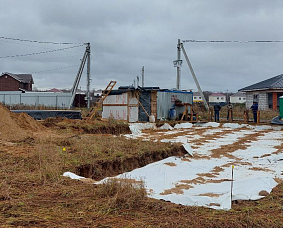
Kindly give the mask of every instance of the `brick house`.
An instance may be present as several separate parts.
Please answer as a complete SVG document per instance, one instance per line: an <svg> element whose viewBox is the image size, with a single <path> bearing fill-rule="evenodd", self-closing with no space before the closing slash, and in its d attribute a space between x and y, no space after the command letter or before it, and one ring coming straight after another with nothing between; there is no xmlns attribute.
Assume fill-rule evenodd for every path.
<svg viewBox="0 0 283 228"><path fill-rule="evenodd" d="M21 90L28 91L32 91L32 84L34 84L34 82L31 74L14 74L6 72L0 76L0 91L17 91Z"/></svg>
<svg viewBox="0 0 283 228"><path fill-rule="evenodd" d="M270 109L277 110L279 106L279 97L283 95L283 74L276 76L241 89L238 91L245 92L246 92L246 106L247 108L251 107L252 103L254 102L258 102L259 108L261 110L265 110Z"/></svg>

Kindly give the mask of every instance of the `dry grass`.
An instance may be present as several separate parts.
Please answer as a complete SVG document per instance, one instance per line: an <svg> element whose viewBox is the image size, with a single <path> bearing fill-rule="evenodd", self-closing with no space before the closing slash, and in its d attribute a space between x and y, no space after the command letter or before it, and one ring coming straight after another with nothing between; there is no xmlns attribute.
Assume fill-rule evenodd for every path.
<svg viewBox="0 0 283 228"><path fill-rule="evenodd" d="M99 185L95 192L95 197L98 198L106 198L108 206L112 208L125 209L133 210L134 209L138 209L143 203L147 198L146 190L145 190L143 181L137 182L129 182L128 179L110 179Z"/></svg>
<svg viewBox="0 0 283 228"><path fill-rule="evenodd" d="M130 130L128 124L123 121L119 121L112 119L107 120L103 121L99 120L76 120L57 118L47 118L43 123L46 127L50 127L58 129L64 129L66 130L78 132L90 134L112 134L117 135L130 133Z"/></svg>
<svg viewBox="0 0 283 228"><path fill-rule="evenodd" d="M75 133L60 129L56 132L51 133L45 132L41 137L15 143L0 142L0 221L2 227L149 227L283 227L282 209L283 201L283 183L279 184L270 195L260 201L236 201L230 211L217 211L210 209L198 207L188 207L157 200L146 198L143 182L113 180L97 186L66 178L61 176L64 171L77 171L77 167L88 164L101 173L96 174L101 178L111 173L113 175L125 170L145 165L154 159L159 160L177 150L180 146L171 144L146 142L138 140L128 140L118 137ZM216 167L215 172L221 171L221 167ZM183 189L189 186L175 186Z"/></svg>

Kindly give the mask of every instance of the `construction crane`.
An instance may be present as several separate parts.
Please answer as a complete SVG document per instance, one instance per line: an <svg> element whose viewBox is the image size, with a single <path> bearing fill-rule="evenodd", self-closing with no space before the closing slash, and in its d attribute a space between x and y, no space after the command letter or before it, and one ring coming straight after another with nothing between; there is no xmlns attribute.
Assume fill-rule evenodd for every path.
<svg viewBox="0 0 283 228"><path fill-rule="evenodd" d="M110 82L105 89L101 94L101 95L96 102L94 106L87 115L86 118L87 119L92 119L95 115L98 110L102 106L103 102L112 90L116 84L118 82L114 81L110 81Z"/></svg>

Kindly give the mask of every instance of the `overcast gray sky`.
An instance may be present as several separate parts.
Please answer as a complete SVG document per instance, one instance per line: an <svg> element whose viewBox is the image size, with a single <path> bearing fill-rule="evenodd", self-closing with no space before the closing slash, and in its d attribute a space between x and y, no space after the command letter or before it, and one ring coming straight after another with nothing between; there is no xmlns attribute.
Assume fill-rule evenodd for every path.
<svg viewBox="0 0 283 228"><path fill-rule="evenodd" d="M38 0L0 0L0 36L41 41L83 43L90 42L92 54L91 65L91 88L97 89L106 87L110 80L116 80L118 85L128 85L132 84L137 75L141 75L141 67L145 66L145 86L158 86L162 88L176 88L176 68L172 65L176 57L176 47L178 39L185 40L189 39L200 40L283 40L283 0L277 0L179 0L145 0L141 1L129 0L58 0L54 1ZM282 65L283 57L283 43L184 43L186 49L198 79L203 90L218 91L236 91L241 88L260 81L283 73ZM74 46L69 45L42 44L0 39L0 72L23 73L33 73L36 88L71 88L78 70L78 66L85 50L84 46L37 55L11 58L7 56L42 52ZM181 89L197 89L187 66L184 61L182 69L181 82ZM80 86L85 90L86 72L85 70Z"/></svg>

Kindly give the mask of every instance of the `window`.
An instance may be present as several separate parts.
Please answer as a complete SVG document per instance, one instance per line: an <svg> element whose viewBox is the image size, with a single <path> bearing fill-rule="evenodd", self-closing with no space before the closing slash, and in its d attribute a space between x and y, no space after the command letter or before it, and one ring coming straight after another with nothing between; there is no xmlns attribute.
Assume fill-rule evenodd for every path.
<svg viewBox="0 0 283 228"><path fill-rule="evenodd" d="M254 102L258 102L258 94L254 94L253 96L253 100Z"/></svg>
<svg viewBox="0 0 283 228"><path fill-rule="evenodd" d="M224 97L221 97L221 100L224 100Z"/></svg>
<svg viewBox="0 0 283 228"><path fill-rule="evenodd" d="M201 97L198 98L201 99Z"/></svg>
<svg viewBox="0 0 283 228"><path fill-rule="evenodd" d="M217 100L219 100L219 97L217 97Z"/></svg>
<svg viewBox="0 0 283 228"><path fill-rule="evenodd" d="M243 100L246 100L246 98L243 98Z"/></svg>
<svg viewBox="0 0 283 228"><path fill-rule="evenodd" d="M241 97L239 97L239 100L241 100Z"/></svg>
<svg viewBox="0 0 283 228"><path fill-rule="evenodd" d="M195 96L194 99L197 99Z"/></svg>

